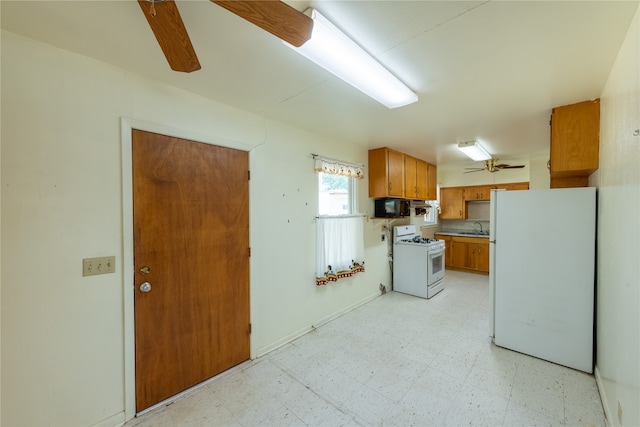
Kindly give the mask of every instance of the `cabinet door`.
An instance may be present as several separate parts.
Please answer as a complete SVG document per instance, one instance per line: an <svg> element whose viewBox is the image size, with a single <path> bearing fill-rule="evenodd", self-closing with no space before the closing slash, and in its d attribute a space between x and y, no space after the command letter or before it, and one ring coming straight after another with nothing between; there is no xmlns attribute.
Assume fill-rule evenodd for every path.
<svg viewBox="0 0 640 427"><path fill-rule="evenodd" d="M368 156L369 160L369 197L404 197L404 154L383 147L381 148L369 150Z"/></svg>
<svg viewBox="0 0 640 427"><path fill-rule="evenodd" d="M452 260L450 265L454 267L467 268L468 264L469 243L463 242L453 240L451 243L451 256Z"/></svg>
<svg viewBox="0 0 640 427"><path fill-rule="evenodd" d="M416 179L416 175L417 167L418 160L412 157L404 155L404 165L405 193L404 197L411 199L417 199L418 189L418 183Z"/></svg>
<svg viewBox="0 0 640 427"><path fill-rule="evenodd" d="M440 217L442 219L463 219L464 217L463 206L464 208L463 199L463 187L449 187L447 188L441 188L440 195L441 212Z"/></svg>
<svg viewBox="0 0 640 427"><path fill-rule="evenodd" d="M388 150L388 156L387 160L388 164L388 195L392 197L404 197L405 190L404 189L404 154L392 150Z"/></svg>
<svg viewBox="0 0 640 427"><path fill-rule="evenodd" d="M437 168L435 165L428 163L427 166L427 196L426 200L437 200Z"/></svg>
<svg viewBox="0 0 640 427"><path fill-rule="evenodd" d="M487 272L489 271L489 244L487 238L487 242L483 243L477 243L477 252L476 269Z"/></svg>
<svg viewBox="0 0 640 427"><path fill-rule="evenodd" d="M463 197L465 201L484 201L490 199L490 191L493 186L471 186L464 188Z"/></svg>
<svg viewBox="0 0 640 427"><path fill-rule="evenodd" d="M488 272L489 270L489 242L483 242L481 243L470 243L468 247L469 264L468 267L472 269Z"/></svg>
<svg viewBox="0 0 640 427"><path fill-rule="evenodd" d="M478 187L472 186L468 186L470 187L464 187L463 192L463 200L466 201L473 201L477 200L478 192Z"/></svg>
<svg viewBox="0 0 640 427"><path fill-rule="evenodd" d="M519 183L511 183L498 185L497 188L503 188L510 191L515 190L528 190L529 188L529 183L527 182L521 182Z"/></svg>
<svg viewBox="0 0 640 427"><path fill-rule="evenodd" d="M552 109L551 126L550 170L552 177L588 176L598 169L599 143L600 99L558 107Z"/></svg>
<svg viewBox="0 0 640 427"><path fill-rule="evenodd" d="M428 182L427 177L428 171L426 162L421 160L416 160L416 198L420 200L428 200L428 190L427 186Z"/></svg>

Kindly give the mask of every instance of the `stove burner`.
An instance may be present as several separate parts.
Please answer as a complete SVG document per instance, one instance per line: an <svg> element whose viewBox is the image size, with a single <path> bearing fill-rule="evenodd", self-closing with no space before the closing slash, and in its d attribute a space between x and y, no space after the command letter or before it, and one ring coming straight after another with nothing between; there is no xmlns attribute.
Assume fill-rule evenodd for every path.
<svg viewBox="0 0 640 427"><path fill-rule="evenodd" d="M411 239L404 239L400 241L405 242L411 242L416 243L427 244L437 242L437 239L428 238L424 238L420 236L415 236Z"/></svg>

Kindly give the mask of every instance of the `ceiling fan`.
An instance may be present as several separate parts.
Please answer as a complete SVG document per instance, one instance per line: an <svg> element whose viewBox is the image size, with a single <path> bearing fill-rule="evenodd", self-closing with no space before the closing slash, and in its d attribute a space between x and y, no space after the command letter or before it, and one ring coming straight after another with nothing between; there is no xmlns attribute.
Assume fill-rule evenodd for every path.
<svg viewBox="0 0 640 427"><path fill-rule="evenodd" d="M278 0L210 0L218 5L278 37L294 46L299 47L310 39L313 26L313 20L305 14ZM170 66L174 71L189 72L195 71L201 68L200 64L186 29L174 0L137 0Z"/></svg>
<svg viewBox="0 0 640 427"><path fill-rule="evenodd" d="M497 172L503 169L515 169L524 168L524 165L516 165L498 164L498 159L490 159L485 161L484 162L484 166L481 168L464 168L469 170L462 173L468 173L481 171L486 170L490 172Z"/></svg>

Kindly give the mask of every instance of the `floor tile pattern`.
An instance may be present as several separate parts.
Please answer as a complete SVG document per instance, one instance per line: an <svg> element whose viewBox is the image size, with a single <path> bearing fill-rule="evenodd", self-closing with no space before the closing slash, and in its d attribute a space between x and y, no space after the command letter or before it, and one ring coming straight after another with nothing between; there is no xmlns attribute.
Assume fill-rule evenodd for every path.
<svg viewBox="0 0 640 427"><path fill-rule="evenodd" d="M390 292L322 326L267 355L234 368L168 405L154 410L127 423L125 427L170 426L486 426L605 426L604 414L598 390L593 376L495 346L490 342L488 326L489 305L488 280L486 276L447 270L445 290L429 300Z"/></svg>

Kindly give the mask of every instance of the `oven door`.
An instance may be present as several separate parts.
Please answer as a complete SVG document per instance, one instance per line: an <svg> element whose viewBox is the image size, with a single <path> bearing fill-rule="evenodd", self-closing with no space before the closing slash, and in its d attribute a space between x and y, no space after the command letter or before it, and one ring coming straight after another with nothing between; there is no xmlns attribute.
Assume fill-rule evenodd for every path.
<svg viewBox="0 0 640 427"><path fill-rule="evenodd" d="M444 278L445 271L444 258L444 249L436 249L428 252L428 286L430 286Z"/></svg>

